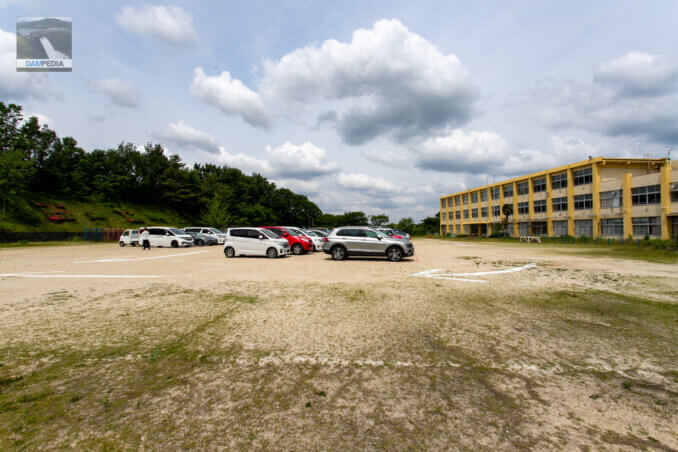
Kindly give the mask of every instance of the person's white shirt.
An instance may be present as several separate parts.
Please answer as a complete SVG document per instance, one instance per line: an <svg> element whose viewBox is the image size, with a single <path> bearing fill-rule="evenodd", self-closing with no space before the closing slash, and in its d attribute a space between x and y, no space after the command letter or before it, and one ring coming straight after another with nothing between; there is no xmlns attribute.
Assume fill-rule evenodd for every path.
<svg viewBox="0 0 678 452"><path fill-rule="evenodd" d="M148 230L146 229L145 228L141 234L141 238L143 242L143 240L148 240L149 236Z"/></svg>

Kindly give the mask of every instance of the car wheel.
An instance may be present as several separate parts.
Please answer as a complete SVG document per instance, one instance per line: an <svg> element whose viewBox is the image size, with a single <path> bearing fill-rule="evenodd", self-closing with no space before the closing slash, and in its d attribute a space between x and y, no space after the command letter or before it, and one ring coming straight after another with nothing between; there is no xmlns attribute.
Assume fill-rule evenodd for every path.
<svg viewBox="0 0 678 452"><path fill-rule="evenodd" d="M392 246L394 247L390 247L387 251L387 255L388 259L389 260L393 262L397 262L401 260L403 254L402 250L398 247L396 246Z"/></svg>
<svg viewBox="0 0 678 452"><path fill-rule="evenodd" d="M202 246L204 245L204 241L202 240L197 240L196 242L196 246Z"/></svg>
<svg viewBox="0 0 678 452"><path fill-rule="evenodd" d="M278 255L278 253L276 249L272 247L267 250L267 256L270 258L276 258Z"/></svg>
<svg viewBox="0 0 678 452"><path fill-rule="evenodd" d="M178 242L176 241L172 241L171 243L171 247L174 248L178 248Z"/></svg>
<svg viewBox="0 0 678 452"><path fill-rule="evenodd" d="M304 253L304 250L302 245L298 243L292 246L292 251L294 255L300 255Z"/></svg>
<svg viewBox="0 0 678 452"><path fill-rule="evenodd" d="M346 249L342 246L336 246L331 249L331 255L333 260L342 260L346 259L347 255Z"/></svg>
<svg viewBox="0 0 678 452"><path fill-rule="evenodd" d="M226 247L224 251L226 258L231 258L235 256L235 252L234 248L230 247Z"/></svg>
<svg viewBox="0 0 678 452"><path fill-rule="evenodd" d="M124 247L125 245L125 243L121 241L120 240L119 245L120 247Z"/></svg>
<svg viewBox="0 0 678 452"><path fill-rule="evenodd" d="M130 243L131 245L132 246L134 247L137 246L138 243L136 242L132 242Z"/></svg>

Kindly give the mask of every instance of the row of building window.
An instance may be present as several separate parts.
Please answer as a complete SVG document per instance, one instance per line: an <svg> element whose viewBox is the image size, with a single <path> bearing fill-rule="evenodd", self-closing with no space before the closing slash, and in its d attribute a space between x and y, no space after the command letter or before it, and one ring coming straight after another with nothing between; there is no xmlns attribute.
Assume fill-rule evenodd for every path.
<svg viewBox="0 0 678 452"><path fill-rule="evenodd" d="M632 234L635 236L661 236L661 222L660 217L636 217L632 219ZM602 236L624 236L623 218L610 218L608 219L602 219L600 223L600 231ZM518 225L518 231L519 235L547 235L547 222L520 222ZM593 224L592 220L574 220L574 234L577 236L593 236ZM558 221L553 221L553 236L560 237L558 236L568 235L568 220L560 220ZM456 233L460 233L461 229L460 225L456 225ZM469 224L464 226L464 232L468 233Z"/></svg>
<svg viewBox="0 0 678 452"><path fill-rule="evenodd" d="M661 200L660 185L647 186L632 188L631 199L631 205L638 205L659 204ZM610 191L600 192L600 208L621 208L623 196L622 190L612 190ZM574 210L584 210L593 208L593 194L583 194L574 196ZM554 212L568 211L567 201L567 197L561 197L559 198L551 198L552 208ZM534 200L534 213L546 213L546 200ZM678 202L678 183L671 184L671 202ZM522 202L518 204L518 214L529 214L529 209L528 202ZM474 194L477 202L477 192L471 194L472 200ZM493 212L493 217L498 215Z"/></svg>
<svg viewBox="0 0 678 452"><path fill-rule="evenodd" d="M592 168L586 168L579 170L573 172L573 186L592 184ZM567 172L551 176L551 187L553 190L565 188L568 186ZM546 191L547 187L547 177L532 179L533 192L536 193ZM516 183L517 195L525 195L529 193L529 181ZM503 186L503 191L504 197L513 197L513 184L508 184ZM491 197L494 201L500 199L500 187L491 187ZM478 192L471 192L471 203L476 203L478 200ZM480 193L481 202L487 200L487 191L483 189ZM465 194L461 196L462 205L468 205L468 194ZM458 206L460 204L460 196L455 197L455 201Z"/></svg>

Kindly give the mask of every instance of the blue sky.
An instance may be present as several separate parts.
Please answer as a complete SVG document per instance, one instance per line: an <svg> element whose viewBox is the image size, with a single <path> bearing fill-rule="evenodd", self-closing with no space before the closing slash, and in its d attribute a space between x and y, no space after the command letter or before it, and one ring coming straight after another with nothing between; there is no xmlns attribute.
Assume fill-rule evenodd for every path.
<svg viewBox="0 0 678 452"><path fill-rule="evenodd" d="M371 214L385 212L395 220L407 215L418 219L436 212L439 195L594 155L619 156L664 156L678 139L678 2L633 2L448 2L300 2L98 2L0 1L0 100L19 103L64 135L73 135L86 150L113 147L124 140L140 145L158 141L190 163L210 161L259 172L280 184L306 194L328 213L359 209ZM14 42L16 16L73 16L73 73L44 74L15 73Z"/></svg>

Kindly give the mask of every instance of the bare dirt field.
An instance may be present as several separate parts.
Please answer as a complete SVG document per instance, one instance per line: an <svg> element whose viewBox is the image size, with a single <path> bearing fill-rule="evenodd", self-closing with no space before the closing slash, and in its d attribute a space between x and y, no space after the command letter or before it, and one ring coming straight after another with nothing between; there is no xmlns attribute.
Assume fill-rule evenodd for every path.
<svg viewBox="0 0 678 452"><path fill-rule="evenodd" d="M143 250L109 245L0 248L0 448L156 449L173 448L380 449L678 449L678 265L577 255L575 247L565 254L556 247L461 241L415 240L416 256L395 264L379 259L352 259L336 263L323 253L277 258L224 258L221 247Z"/></svg>

